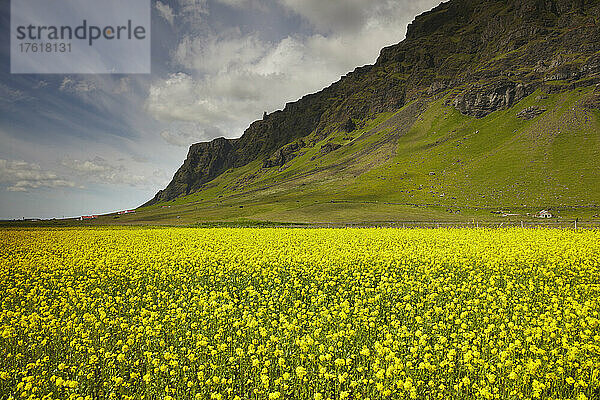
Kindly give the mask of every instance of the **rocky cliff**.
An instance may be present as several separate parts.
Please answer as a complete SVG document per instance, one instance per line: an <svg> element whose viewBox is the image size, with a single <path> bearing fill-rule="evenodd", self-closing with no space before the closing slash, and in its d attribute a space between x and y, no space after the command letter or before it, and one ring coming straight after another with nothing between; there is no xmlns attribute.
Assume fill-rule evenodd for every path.
<svg viewBox="0 0 600 400"><path fill-rule="evenodd" d="M537 90L553 93L600 83L600 4L596 0L451 0L418 17L409 25L405 40L382 50L376 64L358 68L327 88L296 101L252 124L239 139L216 139L209 143L199 143L191 146L187 158L169 185L145 205L150 205L195 192L229 168L239 167L258 159L264 168L280 166L292 158L300 140L309 136L321 138L336 130L345 131L355 128L354 122L387 111L394 111L417 98L427 101L445 96L447 103L466 115L481 118L503 108L510 107Z"/></svg>

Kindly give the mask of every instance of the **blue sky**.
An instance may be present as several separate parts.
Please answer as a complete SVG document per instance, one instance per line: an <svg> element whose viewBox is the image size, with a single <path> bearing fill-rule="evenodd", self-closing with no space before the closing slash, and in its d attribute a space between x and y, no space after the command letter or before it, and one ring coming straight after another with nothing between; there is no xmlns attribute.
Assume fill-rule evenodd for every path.
<svg viewBox="0 0 600 400"><path fill-rule="evenodd" d="M222 136L230 138L239 137L251 122L262 117L263 111L272 112L308 93L320 90L356 67L375 62L381 48L403 40L408 23L417 15L439 4L437 0L152 0L152 75L11 75L9 52L10 2L0 3L0 33L4 38L0 46L0 219L27 217L58 217L107 212L139 206L165 186L184 159L190 144Z"/></svg>

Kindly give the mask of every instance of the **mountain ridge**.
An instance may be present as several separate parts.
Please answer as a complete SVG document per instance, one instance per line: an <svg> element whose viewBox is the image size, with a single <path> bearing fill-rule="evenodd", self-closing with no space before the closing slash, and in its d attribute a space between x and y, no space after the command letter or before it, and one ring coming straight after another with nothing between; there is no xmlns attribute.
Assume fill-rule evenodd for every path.
<svg viewBox="0 0 600 400"><path fill-rule="evenodd" d="M200 192L228 171L242 169L256 162L260 164L254 175L259 176L275 168L286 170L293 159L297 160L318 143L341 134L349 136L348 125L359 131L367 126L370 119L385 113L395 113L414 102L432 104L442 99L445 106L455 108L461 115L482 119L497 111L509 109L535 93L542 97L594 86L600 82L600 33L598 27L600 7L593 1L494 1L451 0L419 16L408 26L406 39L399 43L382 49L375 64L359 67L325 89L306 96L255 122L237 139L220 138L191 146L186 159L167 187L143 206L150 206ZM345 152L349 143L334 143L323 143L310 162L317 163L329 153ZM427 106L422 106L403 121L411 127ZM587 101L594 108L594 92ZM528 115L539 114L533 105ZM251 174L244 178L246 182L253 182Z"/></svg>

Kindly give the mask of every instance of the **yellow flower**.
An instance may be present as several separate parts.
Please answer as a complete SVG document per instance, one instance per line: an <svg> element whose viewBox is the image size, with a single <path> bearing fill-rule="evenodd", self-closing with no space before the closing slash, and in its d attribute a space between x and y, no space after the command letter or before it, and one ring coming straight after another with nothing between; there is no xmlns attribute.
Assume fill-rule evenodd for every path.
<svg viewBox="0 0 600 400"><path fill-rule="evenodd" d="M598 380L600 326L596 276L600 276L600 232L547 229L412 229L316 230L294 229L170 228L160 229L120 228L84 229L0 229L0 280L3 284L0 311L1 360L0 385L25 398L87 400L88 381L98 385L109 400L168 399L179 396L197 399L284 398L290 393L301 393L316 400L384 398L391 396L416 399L428 393L443 399L457 393L486 400L501 396L518 399L565 398L565 390L577 399L585 400Z"/></svg>
<svg viewBox="0 0 600 400"><path fill-rule="evenodd" d="M297 376L301 379L307 374L307 372L305 368L301 366L297 366L295 370Z"/></svg>

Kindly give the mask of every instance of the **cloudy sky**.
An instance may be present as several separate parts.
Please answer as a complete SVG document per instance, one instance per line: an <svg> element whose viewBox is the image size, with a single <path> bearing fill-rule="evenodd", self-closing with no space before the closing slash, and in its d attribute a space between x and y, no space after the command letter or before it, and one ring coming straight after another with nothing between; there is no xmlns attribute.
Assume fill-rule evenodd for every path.
<svg viewBox="0 0 600 400"><path fill-rule="evenodd" d="M251 122L262 117L263 111L272 112L308 93L322 89L356 67L374 63L382 47L401 41L405 35L407 24L417 15L439 4L437 0L152 0L152 75L11 75L9 53L10 9L8 0L0 3L0 31L4 38L0 50L0 219L27 217L58 217L107 212L139 206L165 186L184 159L190 144L222 136L230 138L239 137Z"/></svg>

